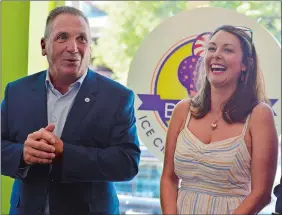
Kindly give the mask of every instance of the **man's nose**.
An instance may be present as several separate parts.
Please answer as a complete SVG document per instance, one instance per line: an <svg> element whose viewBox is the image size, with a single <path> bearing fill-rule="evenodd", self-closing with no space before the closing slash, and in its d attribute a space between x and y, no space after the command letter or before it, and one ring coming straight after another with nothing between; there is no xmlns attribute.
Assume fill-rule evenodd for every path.
<svg viewBox="0 0 282 215"><path fill-rule="evenodd" d="M75 53L78 51L77 41L76 40L72 40L70 39L67 43L67 47L66 47L68 52Z"/></svg>

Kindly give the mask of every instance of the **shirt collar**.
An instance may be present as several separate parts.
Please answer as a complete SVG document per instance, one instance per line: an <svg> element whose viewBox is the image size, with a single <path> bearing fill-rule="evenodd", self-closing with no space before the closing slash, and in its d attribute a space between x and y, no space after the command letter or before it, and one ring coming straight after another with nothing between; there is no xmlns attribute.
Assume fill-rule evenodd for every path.
<svg viewBox="0 0 282 215"><path fill-rule="evenodd" d="M87 74L88 68L81 77L75 82L70 85L70 89L71 88L77 85L79 87L81 86ZM51 85L51 88L55 88L54 87L52 83L50 78L50 74L49 70L47 70L46 74L45 85L46 83L46 88L50 87Z"/></svg>

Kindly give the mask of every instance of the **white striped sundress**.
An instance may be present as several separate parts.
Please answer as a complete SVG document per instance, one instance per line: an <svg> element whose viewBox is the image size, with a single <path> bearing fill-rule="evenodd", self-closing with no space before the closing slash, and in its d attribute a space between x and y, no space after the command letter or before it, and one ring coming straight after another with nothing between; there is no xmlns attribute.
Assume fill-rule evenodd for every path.
<svg viewBox="0 0 282 215"><path fill-rule="evenodd" d="M184 128L178 136L174 158L174 170L176 174L181 181L180 187L178 191L177 206L177 214L231 214L241 203L250 192L251 188L251 158L245 143L244 138L250 115L248 116L241 135L234 137L206 144L199 140L188 128L191 112L189 111Z"/></svg>

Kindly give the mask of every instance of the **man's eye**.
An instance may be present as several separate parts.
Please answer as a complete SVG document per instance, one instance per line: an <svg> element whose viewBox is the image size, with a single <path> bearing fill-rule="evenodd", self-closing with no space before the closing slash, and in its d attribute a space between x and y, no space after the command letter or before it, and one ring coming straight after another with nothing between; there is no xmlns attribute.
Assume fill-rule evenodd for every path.
<svg viewBox="0 0 282 215"><path fill-rule="evenodd" d="M63 40L67 39L67 35L65 34L61 34L56 38L59 40Z"/></svg>
<svg viewBox="0 0 282 215"><path fill-rule="evenodd" d="M80 36L78 39L80 42L85 43L87 42L87 40L84 36Z"/></svg>

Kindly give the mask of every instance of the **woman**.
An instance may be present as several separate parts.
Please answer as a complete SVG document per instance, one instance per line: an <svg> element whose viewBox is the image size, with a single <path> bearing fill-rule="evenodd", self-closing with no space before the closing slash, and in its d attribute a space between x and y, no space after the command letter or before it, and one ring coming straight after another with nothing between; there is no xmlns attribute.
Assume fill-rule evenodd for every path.
<svg viewBox="0 0 282 215"><path fill-rule="evenodd" d="M201 72L199 93L191 99L185 99L177 104L172 115L167 134L164 164L161 180L161 206L164 214L256 214L270 202L272 188L277 166L277 152L278 140L272 110L268 104L264 91L262 75L258 67L257 56L253 43L251 30L247 28L224 25L216 29L208 43L205 55L198 68Z"/></svg>

